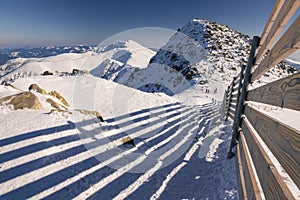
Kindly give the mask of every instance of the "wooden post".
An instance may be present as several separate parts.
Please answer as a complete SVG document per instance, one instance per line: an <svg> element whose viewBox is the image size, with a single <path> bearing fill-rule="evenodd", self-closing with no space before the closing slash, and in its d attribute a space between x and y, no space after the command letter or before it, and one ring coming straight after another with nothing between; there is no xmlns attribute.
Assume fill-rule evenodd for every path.
<svg viewBox="0 0 300 200"><path fill-rule="evenodd" d="M227 115L228 106L228 102L227 98L229 97L229 93L230 85L229 85L226 90L225 97L225 102L224 115L225 119Z"/></svg>
<svg viewBox="0 0 300 200"><path fill-rule="evenodd" d="M241 68L239 83L238 89L237 102L235 112L235 116L237 115L238 105L239 100L241 93L241 89L243 82L242 84L244 77L244 75L245 65L242 65ZM236 118L235 120L234 118L233 129L234 130L236 126L238 126Z"/></svg>
<svg viewBox="0 0 300 200"><path fill-rule="evenodd" d="M258 35L253 37L252 46L250 52L249 57L245 71L244 80L243 85L242 83L241 93L239 99L235 116L234 120L236 125L233 127L233 131L231 141L230 148L227 156L228 160L236 155L232 152L233 147L236 146L237 142L239 138L239 134L238 130L241 124L241 117L244 111L244 104L246 100L247 92L247 88L249 83L251 79L251 69L255 63L255 53L257 48L259 44L259 39Z"/></svg>
<svg viewBox="0 0 300 200"><path fill-rule="evenodd" d="M221 119L225 118L225 114L227 114L225 112L227 108L226 105L227 101L226 103L227 98L227 94L228 90L226 89L224 93L223 101L221 107Z"/></svg>
<svg viewBox="0 0 300 200"><path fill-rule="evenodd" d="M232 82L230 86L231 87L229 93L230 96L229 97L228 105L227 108L225 121L228 121L230 106L230 104L232 100L232 96L234 85L235 79L236 81L236 77L234 77Z"/></svg>

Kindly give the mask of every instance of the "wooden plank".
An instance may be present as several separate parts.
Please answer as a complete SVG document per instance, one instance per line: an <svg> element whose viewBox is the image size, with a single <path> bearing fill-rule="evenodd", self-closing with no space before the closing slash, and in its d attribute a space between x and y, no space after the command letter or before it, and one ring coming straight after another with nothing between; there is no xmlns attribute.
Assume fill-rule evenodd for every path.
<svg viewBox="0 0 300 200"><path fill-rule="evenodd" d="M232 81L229 87L229 91L233 91L232 90L234 86Z"/></svg>
<svg viewBox="0 0 300 200"><path fill-rule="evenodd" d="M233 92L233 87L228 88L230 89L227 95L227 99L231 99L230 98Z"/></svg>
<svg viewBox="0 0 300 200"><path fill-rule="evenodd" d="M230 113L229 114L230 109L230 105L232 98L233 89L235 78L235 76L232 81L230 86L228 87L229 91L227 99L227 106L226 110L227 109L225 113L226 113L225 121L227 121Z"/></svg>
<svg viewBox="0 0 300 200"><path fill-rule="evenodd" d="M237 182L239 195L239 199L242 199L247 200L247 193L246 189L245 180L243 172L244 171L243 168L244 168L242 164L240 145L237 145L237 149L236 164L237 168L236 172L237 176ZM243 157L245 157L244 154Z"/></svg>
<svg viewBox="0 0 300 200"><path fill-rule="evenodd" d="M233 87L234 92L238 92L239 86L238 82L234 87L234 89Z"/></svg>
<svg viewBox="0 0 300 200"><path fill-rule="evenodd" d="M300 111L300 72L296 74L295 74L268 84L260 87L253 90L248 91L248 100L251 101L255 101L268 104L274 105L280 107L292 109Z"/></svg>
<svg viewBox="0 0 300 200"><path fill-rule="evenodd" d="M231 112L230 111L228 116L233 120L234 120L234 114Z"/></svg>
<svg viewBox="0 0 300 200"><path fill-rule="evenodd" d="M260 136L285 170L290 176L297 186L300 188L300 175L299 171L300 161L300 131L288 126L277 120L264 114L253 108L246 106L245 110L245 114L252 125L253 125Z"/></svg>
<svg viewBox="0 0 300 200"><path fill-rule="evenodd" d="M231 102L235 104L237 104L237 98L232 98Z"/></svg>
<svg viewBox="0 0 300 200"><path fill-rule="evenodd" d="M262 199L261 196L257 181L254 174L255 169L252 167L250 155L249 151L246 145L247 145L243 132L240 132L240 139L239 148L241 156L241 160L243 168L243 173L245 180L245 185L248 199L258 199L256 200Z"/></svg>
<svg viewBox="0 0 300 200"><path fill-rule="evenodd" d="M299 49L300 45L300 16L297 17L297 18L289 28L274 46L271 50L267 55L265 59L261 62L253 73L252 76L252 82L256 80L265 73L281 61L286 58L298 49Z"/></svg>
<svg viewBox="0 0 300 200"><path fill-rule="evenodd" d="M247 119L248 118L244 118L242 122L242 127L245 138L247 142L252 159L262 188L264 192L266 199L281 199L279 200L288 199L294 199L294 198L290 191L275 167L270 158L261 145L256 137L254 132L252 131L251 126Z"/></svg>
<svg viewBox="0 0 300 200"><path fill-rule="evenodd" d="M235 115L235 107L234 107L230 105L229 110L230 108L230 112L234 115Z"/></svg>
<svg viewBox="0 0 300 200"><path fill-rule="evenodd" d="M244 76L245 67L246 67L245 65L241 65L241 70L239 76L239 80L237 92L237 97L235 103L233 100L232 102L236 104L235 109L238 110L238 103L241 93L242 87ZM234 126L235 126L237 127L233 127L233 131L234 130L239 126L236 121L237 121L235 118L234 122Z"/></svg>
<svg viewBox="0 0 300 200"><path fill-rule="evenodd" d="M287 24L297 10L300 4L300 1L298 0L285 0L284 5L283 3L282 8L276 19L276 20L271 28L271 29L264 43L258 53L256 59L256 65L259 61L260 63L261 58L265 55L266 51L270 48L281 32Z"/></svg>
<svg viewBox="0 0 300 200"><path fill-rule="evenodd" d="M236 103L235 103L231 101L230 105L234 110L236 107Z"/></svg>
<svg viewBox="0 0 300 200"><path fill-rule="evenodd" d="M237 84L238 86L239 81L239 77L236 77L235 81L234 82L235 87Z"/></svg>
<svg viewBox="0 0 300 200"><path fill-rule="evenodd" d="M227 99L226 102L226 106L229 106L230 102L230 99Z"/></svg>
<svg viewBox="0 0 300 200"><path fill-rule="evenodd" d="M277 0L275 3L274 7L273 8L270 16L266 24L261 37L260 44L259 46L262 46L264 43L274 22L284 2L284 0Z"/></svg>
<svg viewBox="0 0 300 200"><path fill-rule="evenodd" d="M231 90L228 94L228 95L226 100L230 100L231 98Z"/></svg>
<svg viewBox="0 0 300 200"><path fill-rule="evenodd" d="M232 98L237 98L238 94L239 93L234 93L236 94L232 94Z"/></svg>

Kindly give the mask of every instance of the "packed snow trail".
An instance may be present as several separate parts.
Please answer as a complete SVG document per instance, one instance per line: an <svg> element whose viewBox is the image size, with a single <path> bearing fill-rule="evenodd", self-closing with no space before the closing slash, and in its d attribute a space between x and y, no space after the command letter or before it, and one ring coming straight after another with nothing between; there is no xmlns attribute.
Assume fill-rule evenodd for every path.
<svg viewBox="0 0 300 200"><path fill-rule="evenodd" d="M99 126L99 121L91 119L82 123L82 127L88 130L100 128L106 134L93 135L94 138L85 138L80 136L77 129L80 125L75 122L70 122L51 127L46 127L38 130L0 139L1 148L0 161L0 199L22 199L26 198L37 199L68 199L72 198L83 199L196 199L210 198L212 199L237 198L234 175L235 171L234 162L225 158L230 136L226 132L227 126L220 121L216 121L219 115L216 102L212 102L202 105L184 105L176 103L141 110L130 114L133 119L128 119L128 115L116 117ZM123 151L112 151L106 143L107 139L113 144L118 145L118 141L124 136L124 129L135 141L135 146L125 145ZM89 144L102 160L96 160L83 144ZM39 113L27 116L26 122L30 123L37 120ZM178 152L182 148L186 148L185 152L176 159L172 160L172 156ZM131 169L144 169L145 173L130 173ZM172 163L165 167L159 168L163 163L168 161ZM128 157L128 162L124 163L119 159ZM136 152L143 152L135 156L128 156ZM152 159L151 155L155 155L158 159ZM167 144L173 148L164 148ZM109 166L120 166L116 169ZM122 127L123 132L117 128ZM106 141L103 135L107 136ZM145 124L141 125L145 120Z"/></svg>

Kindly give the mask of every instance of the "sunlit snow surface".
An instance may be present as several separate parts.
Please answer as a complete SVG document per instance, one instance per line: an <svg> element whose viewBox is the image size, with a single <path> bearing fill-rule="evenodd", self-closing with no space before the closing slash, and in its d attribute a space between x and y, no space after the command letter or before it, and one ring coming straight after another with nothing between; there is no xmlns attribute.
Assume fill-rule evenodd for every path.
<svg viewBox="0 0 300 200"><path fill-rule="evenodd" d="M47 95L35 93L41 102L43 109L36 111L26 109L22 110L13 110L8 106L0 106L0 199L121 199L238 199L236 178L235 159L226 160L231 136L231 122L224 122L221 106L226 85L238 71L233 71L231 67L239 64L236 59L215 57L220 51L214 51L207 57L207 50L200 48L202 44L194 41L201 41L198 31L204 31L205 21L193 20L180 31L190 33L190 38L179 38L177 34L162 48L167 51L171 50L184 57L202 73L198 79L191 81L180 73L168 67L168 63L148 63L155 56L163 55L130 40L120 41L83 53L74 53L62 54L45 58L19 58L12 60L1 66L0 74L1 82L10 81L19 90L6 86L0 85L0 98L27 90L34 82L47 91L57 91L70 103L69 113L49 112L51 108L46 101ZM228 53L237 56L235 50L241 46L242 50L239 58L242 62L249 46L244 39L234 39L231 46L223 46ZM153 82L167 87L173 94L169 96L156 90L147 94L137 89L146 89ZM102 122L94 116L80 114L77 109L95 110L101 113L106 122ZM226 33L218 32L219 36L237 36L242 35L224 26L220 26ZM134 144L123 144L122 139L129 137L134 140ZM75 76L71 74L73 69L84 70L83 74ZM39 76L45 71L52 71L55 76ZM209 83L199 84L203 78L209 79ZM274 111L273 115L283 119L285 114L280 115ZM213 45L213 40L204 45ZM180 64L181 59L174 62ZM150 86L155 89L156 85Z"/></svg>
<svg viewBox="0 0 300 200"><path fill-rule="evenodd" d="M146 93L105 80L89 76L83 80L78 77L32 77L15 80L14 85L22 90L26 90L31 83L37 83L47 91L54 90L59 91L71 105L71 110L79 106L90 110L89 104L84 105L84 101L74 102L74 90L69 90L83 81L82 85L89 89L88 85L96 83L96 88L93 94L94 99L93 108L101 113L106 121L102 123L93 117L81 116L81 121L76 118L76 111L72 115L59 113L50 113L46 108L40 111L24 110L14 111L6 107L1 107L1 148L0 167L1 198L10 199L30 198L35 199L46 198L109 199L113 198L120 199L126 198L131 199L168 199L172 198L193 199L210 198L214 199L237 198L237 192L234 160L227 160L226 155L230 140L230 130L228 125L219 120L219 107L217 102L212 100L211 96L205 93L203 86L198 85L186 90L184 95L179 94L172 97L162 94ZM115 87L119 87L127 94L131 94L126 102L122 103L127 109L115 110L112 99L122 101L122 97L113 92ZM121 145L120 137L130 135L135 140L135 146L129 145ZM0 86L0 97L19 92L6 86ZM90 96L85 95L84 87L76 87L82 98ZM86 132L91 133L91 137L87 137Z"/></svg>

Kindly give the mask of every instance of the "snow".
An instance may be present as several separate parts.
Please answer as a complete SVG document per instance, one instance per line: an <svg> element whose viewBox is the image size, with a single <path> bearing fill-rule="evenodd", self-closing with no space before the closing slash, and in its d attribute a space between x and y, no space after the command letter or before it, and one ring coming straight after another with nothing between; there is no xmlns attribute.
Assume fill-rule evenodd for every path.
<svg viewBox="0 0 300 200"><path fill-rule="evenodd" d="M98 77L103 77L109 80L114 80L121 71L132 70L135 68L144 68L148 65L150 58L154 56L155 52L133 41L129 40L127 41L119 41L109 46L103 47L99 46L97 52L89 51L85 53L66 53L44 58L20 58L12 59L1 67L0 74L1 81L13 80L19 77L24 77L41 74L45 71L49 71L53 73L58 72L66 72L71 73L73 69L85 70Z"/></svg>
<svg viewBox="0 0 300 200"><path fill-rule="evenodd" d="M176 68L181 67L183 72L188 70L186 69L194 69L198 72L196 76L200 76L201 79L205 78L227 84L239 73L240 65L246 63L250 47L250 39L249 37L216 22L210 22L206 20L197 19L193 19L186 24L175 34L171 38L158 52L151 60L152 63L161 63Z"/></svg>
<svg viewBox="0 0 300 200"><path fill-rule="evenodd" d="M33 92L41 102L43 110L13 110L8 106L0 106L0 199L40 199L44 198L55 199L69 198L83 199L238 199L236 176L235 161L226 159L231 137L231 123L223 121L220 107L226 85L239 72L238 65L244 63L249 50L249 37L218 23L195 19L181 28L181 32L186 34L190 37L180 37L180 33L175 34L167 44L157 53L131 40L121 41L92 48L76 47L49 47L55 56L40 58L17 58L9 61L0 67L1 82L8 81L16 88L0 85L0 98L28 90L29 86L34 83L47 91L58 91L70 105L69 112L50 112L51 106L45 101L50 95ZM271 107L262 111L298 130L300 126L292 119L299 118L299 112ZM290 72L276 68L249 87L256 87L280 77L286 76ZM191 81L183 74L169 67L183 64L200 73ZM94 116L82 114L78 109L83 109L100 112L106 122L102 122ZM67 53L56 55L55 49L76 50L82 53ZM134 145L124 144L121 140L129 136L134 141ZM69 74L74 69L85 70L83 74L75 76ZM46 70L53 72L54 76L39 76ZM176 59L166 55L169 50L177 55ZM146 93L139 90L147 88L156 93ZM171 91L173 96L166 95L166 88ZM201 81L210 80L202 85L196 84ZM292 181L287 183L293 189ZM159 88L153 83L160 83ZM204 40L206 34L211 35ZM220 43L222 48L216 48ZM205 93L206 88L211 92Z"/></svg>
<svg viewBox="0 0 300 200"><path fill-rule="evenodd" d="M299 131L300 129L300 125L298 121L294 119L300 119L300 112L295 110L284 108L279 107L272 105L256 102L250 101L246 102L251 106L257 109L259 109L259 111L271 117L275 120L282 122L288 126L293 128Z"/></svg>
<svg viewBox="0 0 300 200"><path fill-rule="evenodd" d="M285 59L286 62L297 69L298 73L300 70L300 62L298 61L297 61L290 59Z"/></svg>
<svg viewBox="0 0 300 200"><path fill-rule="evenodd" d="M35 76L15 79L13 85L21 90L27 90L30 84L35 83L47 91L56 90L71 104L70 110L73 114L63 113L49 113L50 108L45 105L46 96L36 93L43 105L43 110L12 110L8 107L0 107L0 125L4 134L0 134L0 170L1 198L10 199L72 198L79 199L93 198L116 199L157 199L182 198L195 199L210 198L233 199L237 198L237 188L235 180L235 165L234 160L227 160L226 156L230 139L229 125L218 120L218 103L207 94L203 93L202 86L196 85L187 90L172 97L159 93L147 93L106 80L86 74L81 76ZM80 108L97 110L102 114L106 122L101 123L96 119L90 116L84 116L75 111ZM130 135L135 141L135 147L126 146L122 147L120 140L121 135ZM215 138L206 152L204 158L198 156L208 135ZM0 98L20 91L8 86L0 85Z"/></svg>

